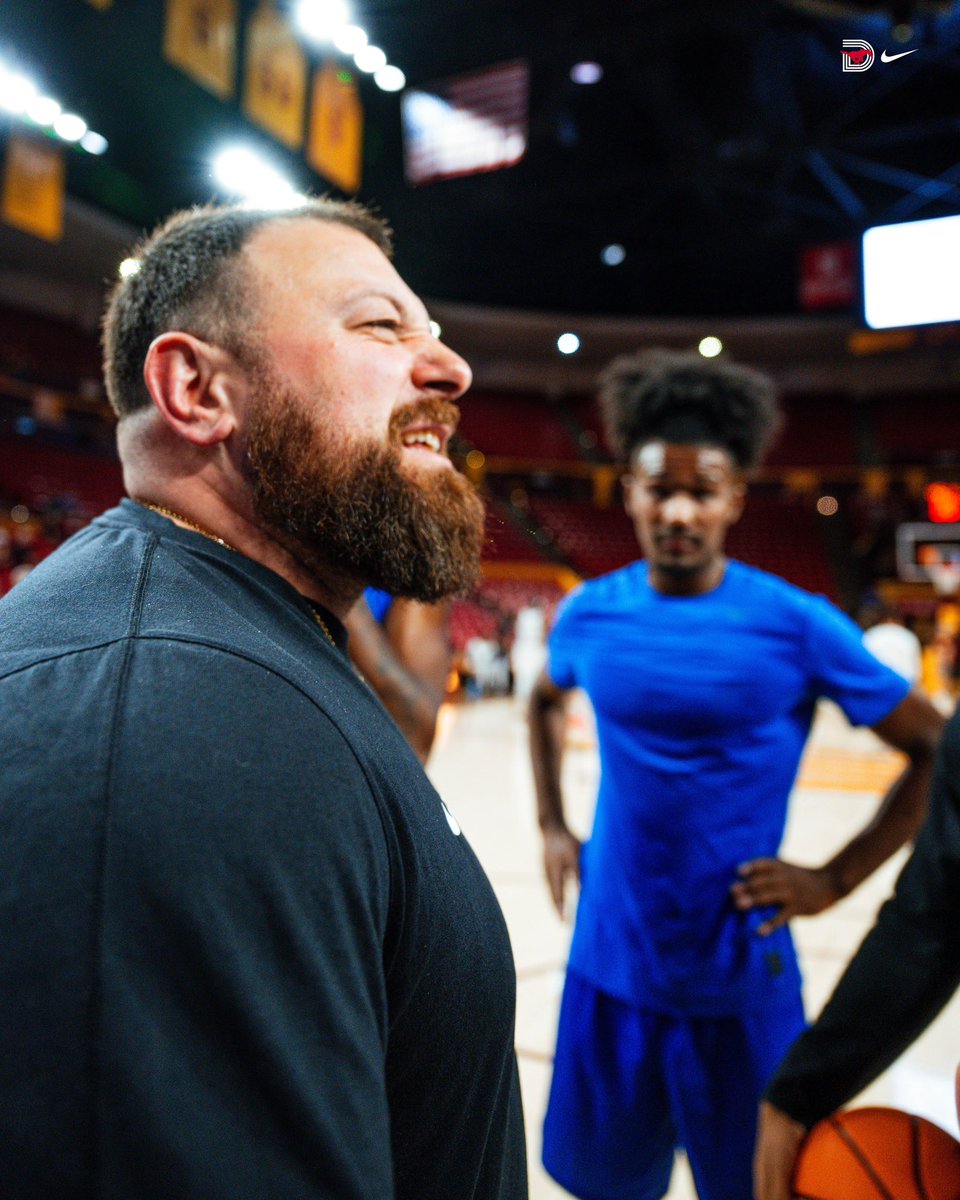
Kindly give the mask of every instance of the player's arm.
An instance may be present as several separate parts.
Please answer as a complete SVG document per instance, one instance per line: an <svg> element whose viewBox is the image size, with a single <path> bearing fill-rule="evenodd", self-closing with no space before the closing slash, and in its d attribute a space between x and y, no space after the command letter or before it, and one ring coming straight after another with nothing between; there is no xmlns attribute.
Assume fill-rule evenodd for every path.
<svg viewBox="0 0 960 1200"><path fill-rule="evenodd" d="M891 899L881 909L876 922L846 968L831 998L814 1024L794 1043L770 1084L761 1111L755 1165L756 1200L785 1200L801 1133L852 1098L888 1067L939 1013L960 985L960 926L956 920L960 894L960 716L954 716L941 741L932 787L929 813Z"/></svg>
<svg viewBox="0 0 960 1200"><path fill-rule="evenodd" d="M558 912L562 917L565 882L569 876L579 880L579 858L581 843L566 827L561 787L561 772L564 738L566 692L555 685L544 671L533 688L528 709L530 750L536 791L538 821L544 840L544 867L551 895Z"/></svg>
<svg viewBox="0 0 960 1200"><path fill-rule="evenodd" d="M754 1187L754 1200L793 1200L790 1183L797 1154L801 1143L807 1131L805 1127L765 1100L760 1106L756 1146L753 1165Z"/></svg>
<svg viewBox="0 0 960 1200"><path fill-rule="evenodd" d="M735 903L743 910L756 906L777 906L777 914L758 928L758 933L765 936L794 917L820 913L853 890L902 845L913 838L921 826L926 812L934 756L944 725L944 717L920 694L911 691L892 712L873 726L874 731L889 745L908 755L907 767L888 790L872 820L826 863L819 867L805 867L775 858L759 859L742 865L732 891Z"/></svg>
<svg viewBox="0 0 960 1200"><path fill-rule="evenodd" d="M383 628L373 617L365 599L361 596L346 619L351 657L409 741L421 762L425 764L433 742L438 712L444 698L450 663L450 652L447 628L448 604L427 605L411 601L394 600Z"/></svg>

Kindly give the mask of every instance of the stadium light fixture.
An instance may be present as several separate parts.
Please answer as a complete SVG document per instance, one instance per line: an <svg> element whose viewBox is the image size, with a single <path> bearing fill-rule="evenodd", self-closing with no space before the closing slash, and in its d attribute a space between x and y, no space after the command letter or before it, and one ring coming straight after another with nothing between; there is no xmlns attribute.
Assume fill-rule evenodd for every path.
<svg viewBox="0 0 960 1200"><path fill-rule="evenodd" d="M71 113L61 113L53 123L54 132L63 140L69 142L80 142L88 131L87 123L78 115Z"/></svg>
<svg viewBox="0 0 960 1200"><path fill-rule="evenodd" d="M39 95L32 100L26 111L27 117L36 124L45 127L53 127L62 110L60 104L50 96Z"/></svg>
<svg viewBox="0 0 960 1200"><path fill-rule="evenodd" d="M345 25L335 33L333 40L335 47L344 55L352 56L368 44L368 35L364 29L355 25Z"/></svg>
<svg viewBox="0 0 960 1200"><path fill-rule="evenodd" d="M406 83L406 77L400 68L388 64L379 69L374 75L375 82L380 89L387 92L396 92L402 90Z"/></svg>
<svg viewBox="0 0 960 1200"><path fill-rule="evenodd" d="M565 332L558 337L556 345L559 352L565 355L571 355L575 353L580 349L581 343L579 338L575 333L569 332Z"/></svg>
<svg viewBox="0 0 960 1200"><path fill-rule="evenodd" d="M599 63L592 61L582 61L575 64L570 71L570 77L573 82L582 85L592 85L598 83L603 77L603 68Z"/></svg>
<svg viewBox="0 0 960 1200"><path fill-rule="evenodd" d="M350 12L346 0L298 0L294 13L296 24L302 34L311 42L322 44L333 41L338 31L349 24Z"/></svg>
<svg viewBox="0 0 960 1200"><path fill-rule="evenodd" d="M29 121L55 133L62 141L78 145L87 152L96 155L104 154L108 147L108 142L101 134L89 129L87 122L76 113L64 113L59 103L51 97L41 94L37 85L31 78L0 60L0 110Z"/></svg>
<svg viewBox="0 0 960 1200"><path fill-rule="evenodd" d="M625 260L626 254L625 248L622 244L616 243L611 243L602 248L601 255L601 259L604 264L608 266L618 266Z"/></svg>
<svg viewBox="0 0 960 1200"><path fill-rule="evenodd" d="M15 115L21 115L25 112L38 95L38 89L34 82L21 73L10 70L4 64L0 63L0 108Z"/></svg>
<svg viewBox="0 0 960 1200"><path fill-rule="evenodd" d="M374 74L387 65L387 57L383 50L378 47L368 44L358 50L353 57L357 69L368 74Z"/></svg>
<svg viewBox="0 0 960 1200"><path fill-rule="evenodd" d="M80 146L87 152L96 156L99 156L105 153L109 144L106 138L102 135L92 130L88 130L80 140Z"/></svg>
<svg viewBox="0 0 960 1200"><path fill-rule="evenodd" d="M258 154L244 146L233 146L220 151L212 160L212 174L221 187L252 206L281 210L293 208L303 203L305 197L296 191L290 181Z"/></svg>

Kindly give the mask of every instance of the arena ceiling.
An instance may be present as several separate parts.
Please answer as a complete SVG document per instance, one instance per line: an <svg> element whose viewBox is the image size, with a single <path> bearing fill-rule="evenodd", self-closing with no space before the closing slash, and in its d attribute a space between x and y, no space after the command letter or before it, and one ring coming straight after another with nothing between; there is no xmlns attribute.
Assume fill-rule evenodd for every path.
<svg viewBox="0 0 960 1200"><path fill-rule="evenodd" d="M521 163L506 170L412 187L403 178L399 99L363 79L366 132L361 198L379 206L396 228L399 268L423 295L443 303L634 318L761 317L797 313L797 257L804 246L857 237L870 224L960 212L960 16L954 3L793 0L353 0L354 14L414 86L520 57L530 64L529 147ZM11 51L110 140L103 159L70 153L67 190L78 203L100 216L105 259L113 255L124 230L142 230L172 208L216 196L209 169L210 149L226 132L244 134L286 163L300 187L323 190L325 182L245 119L237 100L220 101L162 59L164 0L4 0L0 7L0 54ZM41 252L68 274L90 272L94 234L83 221L71 244ZM862 38L877 49L873 67L860 73L842 70L842 41ZM30 238L7 231L0 238L0 267L30 258ZM599 63L603 77L591 86L574 83L570 69L581 60ZM610 242L624 246L624 262L607 267L600 252ZM241 21L253 11L255 0L239 0Z"/></svg>

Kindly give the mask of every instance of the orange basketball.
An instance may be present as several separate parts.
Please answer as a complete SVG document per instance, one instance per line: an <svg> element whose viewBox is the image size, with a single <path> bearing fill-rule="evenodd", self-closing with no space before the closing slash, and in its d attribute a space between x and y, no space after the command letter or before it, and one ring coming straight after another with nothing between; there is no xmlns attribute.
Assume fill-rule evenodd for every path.
<svg viewBox="0 0 960 1200"><path fill-rule="evenodd" d="M891 1108L867 1107L834 1114L815 1125L802 1143L793 1174L792 1191L796 1200L960 1200L960 1144L950 1134L923 1118Z"/></svg>

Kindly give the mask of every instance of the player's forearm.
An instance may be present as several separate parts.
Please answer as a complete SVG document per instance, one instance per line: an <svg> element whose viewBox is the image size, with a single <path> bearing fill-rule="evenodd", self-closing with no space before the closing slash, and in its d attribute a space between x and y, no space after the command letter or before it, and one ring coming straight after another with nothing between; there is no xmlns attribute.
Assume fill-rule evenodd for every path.
<svg viewBox="0 0 960 1200"><path fill-rule="evenodd" d="M918 747L913 751L909 765L888 791L872 820L824 866L823 870L828 876L839 898L847 895L902 846L914 838L922 824L926 813L933 768L933 747Z"/></svg>
<svg viewBox="0 0 960 1200"><path fill-rule="evenodd" d="M528 712L529 722L529 742L536 794L538 822L542 830L566 827L561 788L561 774L564 732L564 707L562 697L545 694L539 686L532 693Z"/></svg>
<svg viewBox="0 0 960 1200"><path fill-rule="evenodd" d="M356 620L349 624L351 657L360 672L380 698L387 710L413 747L421 762L425 762L433 742L437 717L444 696L439 690L418 678L400 662L382 631L371 619L363 623Z"/></svg>
<svg viewBox="0 0 960 1200"><path fill-rule="evenodd" d="M885 1070L939 1013L960 982L960 965L955 938L945 921L906 919L900 911L906 896L900 896L883 907L878 922L854 956L817 1021L794 1044L767 1089L766 1098L776 1107L808 1127L847 1102Z"/></svg>
<svg viewBox="0 0 960 1200"><path fill-rule="evenodd" d="M376 674L376 683L369 677L385 706L410 743L421 762L425 763L433 743L442 696L422 684L403 669L401 665L388 662L381 662Z"/></svg>

